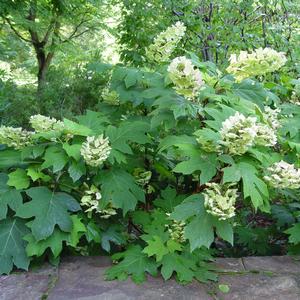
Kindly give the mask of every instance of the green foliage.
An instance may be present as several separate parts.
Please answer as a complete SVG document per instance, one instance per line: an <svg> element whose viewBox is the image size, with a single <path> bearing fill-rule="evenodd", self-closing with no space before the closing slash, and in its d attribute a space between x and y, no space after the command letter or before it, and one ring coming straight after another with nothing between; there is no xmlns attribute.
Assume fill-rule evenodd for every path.
<svg viewBox="0 0 300 300"><path fill-rule="evenodd" d="M34 237L37 241L42 240L52 235L55 225L58 225L62 231L70 232L72 228L72 221L68 212L68 211L75 212L81 209L80 207L73 197L64 193L56 193L45 187L34 187L27 190L26 193L32 200L29 202L25 203L19 207L16 213L17 216L23 218L28 218L35 217L31 225L31 229Z"/></svg>
<svg viewBox="0 0 300 300"><path fill-rule="evenodd" d="M19 268L27 270L29 265L30 260L25 251L26 242L23 240L24 236L28 233L28 229L25 225L24 221L18 218L10 218L0 221L0 263L0 274L9 274L13 268L14 265Z"/></svg>
<svg viewBox="0 0 300 300"><path fill-rule="evenodd" d="M145 279L145 273L148 273L154 277L157 273L157 266L155 262L150 259L146 255L142 253L142 249L139 245L134 245L130 247L124 252L115 254L111 257L114 259L121 260L121 262L109 269L106 274L108 280L117 279L122 280L126 280L129 275L131 276L134 282L138 283L142 283Z"/></svg>
<svg viewBox="0 0 300 300"><path fill-rule="evenodd" d="M148 274L156 277L159 273L166 280L174 276L177 281L184 284L193 280L204 282L218 279L211 263L213 254L227 256L299 253L300 139L298 91L295 69L288 66L296 59L296 50L290 47L295 42L283 43L287 28L271 35L267 23L279 25L285 17L293 23L285 23L289 30L297 27L298 21L285 13L282 4L275 8L267 3L254 7L252 1L240 1L239 8L233 1L217 1L210 5L207 0L200 4L196 1L152 1L148 6L142 1L113 1L122 16L118 24L122 58L131 65L100 63L97 54L88 63L85 56L70 68L57 56L58 65L48 69L48 78L39 83L39 108L32 107L31 114L42 113L62 120L38 116L34 120L42 118L43 124L34 124L25 111L26 119L13 115L11 109L16 107L21 100L12 99L16 103L0 102L0 116L4 126L0 126L0 273L7 274L15 268L27 270L31 261L43 259L58 263L61 254L111 255L114 265L106 273L106 278L124 280L130 277L137 283L143 282ZM42 1L38 3L36 19L24 21L24 16L34 1L15 2L4 6L4 26L18 29L24 38L30 38L31 31L37 32L39 38L45 35L53 17L53 27L57 21L55 15L59 13L62 19L56 34L49 28L49 38L54 44L43 49L46 55L50 53L59 55L65 34L72 33L80 16L87 16L79 32L99 21L94 1L83 3L75 1L72 7L64 1ZM276 50L288 50L289 62L281 70L264 76L255 76L239 81L225 70L229 55L238 50L252 49L264 45L276 45ZM170 62L158 64L146 60L145 49L157 33L176 20L183 22L188 32L170 58L185 54L178 81L172 82ZM177 93L183 71L194 80L192 85L185 87L187 97ZM13 93L15 83L5 79L2 100ZM16 129L6 126L22 123L23 128ZM220 291L228 292L227 285L220 285ZM16 94L26 89L18 86ZM43 16L37 26L37 15ZM261 21L266 31L263 35Z"/></svg>

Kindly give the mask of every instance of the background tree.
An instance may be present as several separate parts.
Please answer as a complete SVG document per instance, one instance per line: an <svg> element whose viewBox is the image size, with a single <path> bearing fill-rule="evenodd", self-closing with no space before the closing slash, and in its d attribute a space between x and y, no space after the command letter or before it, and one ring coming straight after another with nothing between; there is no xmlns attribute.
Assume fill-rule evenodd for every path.
<svg viewBox="0 0 300 300"><path fill-rule="evenodd" d="M2 1L0 5L1 17L15 35L24 42L29 43L34 50L36 56L38 68L37 74L38 88L40 91L46 80L46 75L55 53L62 48L64 44L68 43L86 33L99 27L101 23L101 10L100 5L104 5L103 1L92 0L88 1L77 0L73 1L55 0L44 0L40 1L33 0Z"/></svg>
<svg viewBox="0 0 300 300"><path fill-rule="evenodd" d="M121 58L138 66L144 58L144 48L150 44L155 35L168 26L180 20L187 26L187 33L182 47L194 52L204 61L212 61L221 66L228 61L229 54L235 52L263 47L271 47L288 53L290 60L295 61L300 55L297 45L299 41L299 32L300 0L287 0L283 1L273 0L197 0L188 1L180 0L152 1L146 4L144 0L120 0L122 9L122 20L119 26L119 41L121 48Z"/></svg>

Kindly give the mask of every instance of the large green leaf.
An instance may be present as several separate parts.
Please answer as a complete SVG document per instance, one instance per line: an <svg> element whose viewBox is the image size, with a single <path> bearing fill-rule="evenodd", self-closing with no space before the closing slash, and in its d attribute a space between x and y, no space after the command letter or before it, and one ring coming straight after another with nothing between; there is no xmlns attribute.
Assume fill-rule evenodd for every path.
<svg viewBox="0 0 300 300"><path fill-rule="evenodd" d="M18 190L25 189L29 187L30 183L30 178L27 174L25 170L19 168L14 171L8 174L9 180L8 178L7 184L12 187L14 187Z"/></svg>
<svg viewBox="0 0 300 300"><path fill-rule="evenodd" d="M172 253L165 255L162 260L162 264L161 271L162 275L165 280L170 279L170 278L174 272L175 272L179 281L185 282L189 282L193 279L194 275L194 271L196 268L196 261L187 258L179 254L175 253Z"/></svg>
<svg viewBox="0 0 300 300"><path fill-rule="evenodd" d="M81 124L91 129L97 135L98 135L104 132L105 127L110 123L108 118L105 116L100 112L96 112L88 110L87 110L86 114L81 116L78 116L77 119L79 122Z"/></svg>
<svg viewBox="0 0 300 300"><path fill-rule="evenodd" d="M68 157L65 152L61 147L56 146L52 146L48 148L47 149L43 158L44 160L42 167L43 169L51 167L53 168L53 172L55 173L63 169L65 165L66 165L68 161Z"/></svg>
<svg viewBox="0 0 300 300"><path fill-rule="evenodd" d="M53 233L55 225L58 225L63 232L71 232L72 228L72 221L68 211L75 212L81 209L77 201L69 195L65 193L55 193L44 187L34 187L26 191L26 193L32 200L20 206L17 210L16 215L22 218L34 218L31 227L34 238L38 241L42 240L48 237Z"/></svg>
<svg viewBox="0 0 300 300"><path fill-rule="evenodd" d="M269 194L267 186L262 179L259 178L258 175L259 172L254 165L249 162L245 160L226 168L224 170L223 183L232 182L238 182L242 178L243 186L243 192L244 198L250 198L253 205L255 209L259 208L265 211L269 211L270 208L267 199L269 198Z"/></svg>
<svg viewBox="0 0 300 300"><path fill-rule="evenodd" d="M66 119L64 119L64 129L69 133L74 135L85 136L89 136L93 134L93 131L89 128L81 124L79 124L70 120Z"/></svg>
<svg viewBox="0 0 300 300"><path fill-rule="evenodd" d="M112 201L115 207L122 209L124 215L130 210L134 210L138 201L145 202L145 197L144 192L136 183L134 178L130 174L125 171L121 169L111 169L113 170L106 171L100 174L99 182L101 183L102 199L107 202Z"/></svg>
<svg viewBox="0 0 300 300"><path fill-rule="evenodd" d="M147 255L142 252L142 248L138 245L131 245L127 250L121 253L114 254L111 259L118 260L122 260L118 264L114 266L107 270L105 274L107 279L110 280L116 279L123 280L127 279L128 276L131 276L132 280L137 283L142 283L145 279L145 273L148 273L154 277L157 273L157 264L151 259L147 257Z"/></svg>
<svg viewBox="0 0 300 300"><path fill-rule="evenodd" d="M218 162L217 161L217 157L215 153L204 154L199 151L200 152L195 153L189 160L181 162L172 170L177 173L187 174L191 174L195 172L196 171L200 171L200 183L203 184L209 181L216 175L217 171Z"/></svg>
<svg viewBox="0 0 300 300"><path fill-rule="evenodd" d="M289 236L289 242L293 244L297 244L300 243L300 223L297 223L292 226L292 227L285 231Z"/></svg>
<svg viewBox="0 0 300 300"><path fill-rule="evenodd" d="M55 228L51 235L47 238L43 240L37 241L32 234L27 234L24 238L28 243L27 247L26 248L26 252L28 256L35 256L39 257L42 256L47 249L50 248L52 253L53 253L54 258L58 257L62 250L63 244L63 242L68 240L69 238L69 234L60 230L57 228Z"/></svg>
<svg viewBox="0 0 300 300"><path fill-rule="evenodd" d="M22 197L21 192L15 189L9 188L8 184L7 186L8 177L5 173L0 173L0 220L5 219L7 215L8 209L9 206L13 211L16 211L21 204L22 206Z"/></svg>
<svg viewBox="0 0 300 300"><path fill-rule="evenodd" d="M260 107L263 108L264 104L264 102L268 96L266 91L262 85L263 84L261 84L249 79L248 79L246 80L245 80L240 83L235 83L232 90L234 94L242 98L255 103L256 104Z"/></svg>
<svg viewBox="0 0 300 300"><path fill-rule="evenodd" d="M62 231L57 228L55 228L52 234L47 238L43 240L37 241L31 233L25 236L24 238L28 243L26 250L28 256L38 256L36 257L42 256L47 249L50 248L53 255L55 259L61 252L63 248L63 242L65 242L69 245L75 248L78 243L80 238L84 233L86 229L84 225L81 221L79 217L74 214L71 218L73 223L72 232L68 233Z"/></svg>
<svg viewBox="0 0 300 300"><path fill-rule="evenodd" d="M151 239L147 239L148 246L145 247L142 252L147 254L149 257L152 256L156 256L156 260L160 262L163 257L163 256L169 253L169 250L165 244L165 242L158 236L152 236Z"/></svg>
<svg viewBox="0 0 300 300"><path fill-rule="evenodd" d="M191 251L202 246L209 248L212 243L213 243L214 239L214 220L211 215L203 213L196 216L191 220L191 222L186 225L184 235L190 242L190 245Z"/></svg>
<svg viewBox="0 0 300 300"><path fill-rule="evenodd" d="M109 226L105 231L101 232L101 246L105 251L110 252L111 248L111 246L110 244L112 243L116 245L124 245L126 242L125 236L122 230L124 229L120 226L116 224L113 224ZM97 232L96 235L97 237Z"/></svg>
<svg viewBox="0 0 300 300"><path fill-rule="evenodd" d="M18 218L7 218L6 220L0 221L0 274L8 274L12 269L14 265L19 268L26 270L28 269L29 263L30 261L25 252L26 242L22 239L30 230L25 226L25 221Z"/></svg>
<svg viewBox="0 0 300 300"><path fill-rule="evenodd" d="M74 182L78 181L86 172L86 167L84 163L82 162L80 162L72 161L68 169L68 172L73 181Z"/></svg>
<svg viewBox="0 0 300 300"><path fill-rule="evenodd" d="M113 126L108 126L107 131L106 129L106 134L109 138L110 143L112 147L112 155L118 159L118 151L122 153L128 154L132 154L132 150L128 143L129 142L134 142L140 144L144 144L150 141L149 137L145 134L150 130L150 123L143 121L134 121L130 122L125 122L121 124L118 128Z"/></svg>
<svg viewBox="0 0 300 300"><path fill-rule="evenodd" d="M220 221L215 217L207 213L204 207L204 198L202 194L195 194L183 200L183 203L177 206L174 211L171 215L171 219L172 218L179 221L185 221L187 225L185 227L184 232L184 236L188 239L190 243L190 247L191 251L192 251L203 246L209 248L214 240L214 236L215 228L217 233L221 238L230 243L233 244L233 232L231 223L228 220L224 221Z"/></svg>
<svg viewBox="0 0 300 300"><path fill-rule="evenodd" d="M156 207L159 207L168 212L172 212L176 206L180 204L182 201L184 197L185 196L179 195L177 195L176 190L168 186L167 188L161 191L161 198L155 200L154 203Z"/></svg>
<svg viewBox="0 0 300 300"><path fill-rule="evenodd" d="M19 151L13 150L1 150L0 153L0 168L3 169L12 167L20 165L22 163L21 154Z"/></svg>

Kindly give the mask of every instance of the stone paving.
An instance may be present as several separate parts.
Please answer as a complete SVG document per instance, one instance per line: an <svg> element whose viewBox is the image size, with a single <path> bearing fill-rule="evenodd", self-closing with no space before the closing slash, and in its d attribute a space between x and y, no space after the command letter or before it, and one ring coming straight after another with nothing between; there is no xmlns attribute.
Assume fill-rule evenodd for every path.
<svg viewBox="0 0 300 300"><path fill-rule="evenodd" d="M240 299L245 300L300 300L300 259L284 256L280 257L248 257L240 259L229 258L225 259L217 259L216 265L222 270L218 283L203 284L195 282L184 286L178 284L173 279L165 282L162 278L149 278L144 284L136 285L130 280L121 282L115 281L105 281L103 277L105 270L110 264L110 260L105 257L71 257L64 259L58 268L47 265L25 273L21 272L6 276L0 276L0 300L33 300L37 299L48 300L127 300L131 299L152 300L162 299L183 300L207 300L211 299L230 300ZM218 287L219 283L229 285L230 291L226 294L222 293Z"/></svg>

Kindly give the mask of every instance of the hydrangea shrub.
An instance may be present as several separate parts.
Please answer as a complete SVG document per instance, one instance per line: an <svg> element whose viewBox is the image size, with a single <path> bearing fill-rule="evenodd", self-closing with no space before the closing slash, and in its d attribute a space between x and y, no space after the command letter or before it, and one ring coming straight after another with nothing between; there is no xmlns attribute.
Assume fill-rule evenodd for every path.
<svg viewBox="0 0 300 300"><path fill-rule="evenodd" d="M285 56L270 49L259 49L230 58L230 66L224 74L212 64L201 62L191 53L171 59L172 52L185 31L183 24L176 24L156 38L152 47L148 48L149 64L145 61L145 69L101 64L93 72L107 72L109 84L104 91L99 91L99 109L74 118L61 120L41 115L31 116L26 129L0 126L0 274L8 274L15 267L27 270L30 263L40 257L56 264L62 252L89 255L97 253L111 255L115 265L106 272L107 279L124 279L130 276L137 284L146 279L146 273L156 276L160 272L166 281L174 274L179 282L216 280L217 276L209 262L213 259L211 250L222 255L231 251L236 245L253 253L262 253L270 235L277 245L287 245L290 253L296 253L300 242L299 210L300 166L300 106L292 99L295 95L295 85L289 84L290 90L284 95L277 93L279 84L263 81L262 75L279 69L285 63ZM259 229L250 224L261 224Z"/></svg>

